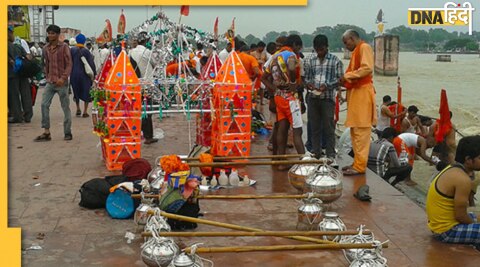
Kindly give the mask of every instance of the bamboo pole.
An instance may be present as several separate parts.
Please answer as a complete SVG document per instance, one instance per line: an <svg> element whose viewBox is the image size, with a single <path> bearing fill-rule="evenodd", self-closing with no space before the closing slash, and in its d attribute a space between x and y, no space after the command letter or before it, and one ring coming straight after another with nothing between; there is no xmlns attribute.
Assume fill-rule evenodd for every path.
<svg viewBox="0 0 480 267"><path fill-rule="evenodd" d="M199 199L301 199L309 197L308 194L285 195L284 194L280 195L250 195L244 194L246 195L200 195L196 198ZM159 194L146 194L145 193L144 198L159 198ZM141 194L132 194L131 197L135 199L139 199L141 198ZM312 196L313 198L317 198L320 196L316 194L313 194Z"/></svg>
<svg viewBox="0 0 480 267"><path fill-rule="evenodd" d="M235 237L252 236L250 237L265 236L283 237L294 236L326 236L349 235L357 235L358 231L351 230L347 231L279 231L257 232L247 232L243 231L233 232L162 232L158 233L159 236L170 237ZM142 237L151 237L153 233L149 232L142 232ZM363 231L363 234L368 235L372 233L369 231Z"/></svg>
<svg viewBox="0 0 480 267"><path fill-rule="evenodd" d="M162 211L159 214L167 218L196 223L204 224L209 225L241 231L254 232L269 232L264 230L255 228L248 227L225 223L208 220L179 215L169 213ZM322 244L333 244L336 242L331 241L312 238L308 237L300 236L290 236L286 238L288 238L300 241L310 242ZM155 211L150 210L147 214L154 215Z"/></svg>
<svg viewBox="0 0 480 267"><path fill-rule="evenodd" d="M198 247L195 249L195 253L213 253L236 252L244 252L267 251L273 251L296 250L315 250L332 249L336 250L345 249L372 249L376 248L375 244L371 243L336 243L332 244L316 244L294 245L283 245L261 246L243 246L221 247ZM192 249L190 246L184 249L185 253L191 253ZM382 244L382 248L386 248L389 246L386 244Z"/></svg>
<svg viewBox="0 0 480 267"><path fill-rule="evenodd" d="M295 158L299 158L305 155L301 154L286 154L284 155L268 155L248 156L240 156L220 157L213 157L214 161L221 160L229 160L248 159L280 159ZM198 161L199 159L200 158L195 158L187 157L189 158L184 158L181 160L188 161Z"/></svg>
<svg viewBox="0 0 480 267"><path fill-rule="evenodd" d="M279 160L277 161L256 161L234 162L216 162L194 163L189 163L187 164L191 167L215 167L234 166L257 165L282 165L305 164L322 164L326 161L322 160Z"/></svg>

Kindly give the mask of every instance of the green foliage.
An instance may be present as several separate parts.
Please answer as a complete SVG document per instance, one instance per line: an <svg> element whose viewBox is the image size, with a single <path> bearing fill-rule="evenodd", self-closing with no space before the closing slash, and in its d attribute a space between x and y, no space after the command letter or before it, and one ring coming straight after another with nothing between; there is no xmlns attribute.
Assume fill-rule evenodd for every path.
<svg viewBox="0 0 480 267"><path fill-rule="evenodd" d="M441 28L437 28L426 30L423 28L411 28L401 25L386 30L386 33L398 35L400 40L400 46L403 51L408 50L419 51L444 49L447 50L459 48L469 51L478 51L480 39L480 32L474 31L471 36L467 33L449 32ZM302 33L296 30L278 32L276 31L271 31L265 34L261 39L264 43L274 42L276 38L282 35L287 36L290 34L298 34L302 39L305 48L310 49L313 45L313 40L316 35L321 34L325 35L329 41L329 47L330 51L341 51L344 46L342 40L342 36L345 31L351 29L356 30L365 41L370 43L374 41L375 32L367 33L364 29L354 25L342 24L338 24L334 26L325 26L317 27L311 34L307 33ZM258 43L259 38L251 34L245 36L245 41L249 44L254 43ZM449 41L458 39L464 41L459 41L446 45Z"/></svg>
<svg viewBox="0 0 480 267"><path fill-rule="evenodd" d="M447 50L459 49L464 50L464 49L468 51L476 51L480 48L477 42L473 40L465 38L459 38L457 39L453 39L449 41L444 45L444 49Z"/></svg>

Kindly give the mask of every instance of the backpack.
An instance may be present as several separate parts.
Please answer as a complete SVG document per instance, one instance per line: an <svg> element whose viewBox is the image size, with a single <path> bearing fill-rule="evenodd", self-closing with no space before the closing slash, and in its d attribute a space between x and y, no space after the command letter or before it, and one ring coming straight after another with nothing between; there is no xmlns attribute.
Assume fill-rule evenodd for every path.
<svg viewBox="0 0 480 267"><path fill-rule="evenodd" d="M198 203L192 203L186 202L176 213L176 214L190 217L197 218L201 215L200 212L200 208ZM182 230L193 229L197 228L197 223L195 223L183 221L172 219L167 219L167 223L170 225L172 230Z"/></svg>
<svg viewBox="0 0 480 267"><path fill-rule="evenodd" d="M83 184L79 190L81 199L80 200L79 205L86 208L90 209L94 209L105 208L106 203L109 193L110 195L109 188L115 185L126 181L125 177L121 175L115 176L107 176L104 178L95 178L88 181Z"/></svg>
<svg viewBox="0 0 480 267"><path fill-rule="evenodd" d="M16 61L20 61L21 62L21 66L19 70L18 71L18 75L23 78L30 78L36 76L41 70L40 64L34 59L30 60L23 56L17 58Z"/></svg>
<svg viewBox="0 0 480 267"><path fill-rule="evenodd" d="M134 201L131 196L130 192L127 191L120 188L117 188L114 192L109 194L106 203L106 209L109 215L114 219L126 219L131 218L135 210L135 206Z"/></svg>

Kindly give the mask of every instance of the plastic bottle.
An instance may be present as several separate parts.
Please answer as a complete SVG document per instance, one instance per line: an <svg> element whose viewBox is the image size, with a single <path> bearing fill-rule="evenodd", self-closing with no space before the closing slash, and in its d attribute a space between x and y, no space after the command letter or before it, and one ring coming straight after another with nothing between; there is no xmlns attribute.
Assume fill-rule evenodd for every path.
<svg viewBox="0 0 480 267"><path fill-rule="evenodd" d="M225 170L221 169L223 170L220 170L220 174L218 180L218 184L221 186L227 186L229 182L228 176L226 174Z"/></svg>
<svg viewBox="0 0 480 267"><path fill-rule="evenodd" d="M215 175L214 174L210 182L210 185L214 187L217 186L218 182L217 183L217 179Z"/></svg>
<svg viewBox="0 0 480 267"><path fill-rule="evenodd" d="M202 176L201 185L206 186L208 185L207 177L206 176Z"/></svg>
<svg viewBox="0 0 480 267"><path fill-rule="evenodd" d="M238 171L236 169L232 169L232 172L230 173L229 180L230 185L234 186L238 186L240 181L238 174Z"/></svg>

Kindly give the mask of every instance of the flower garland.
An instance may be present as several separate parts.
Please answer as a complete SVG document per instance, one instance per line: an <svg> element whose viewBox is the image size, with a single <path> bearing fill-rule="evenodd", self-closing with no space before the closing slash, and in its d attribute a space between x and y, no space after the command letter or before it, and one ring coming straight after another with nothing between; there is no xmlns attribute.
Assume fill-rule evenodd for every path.
<svg viewBox="0 0 480 267"><path fill-rule="evenodd" d="M161 167L165 172L165 180L167 180L169 175L176 172L183 171L189 171L190 169L189 165L186 163L181 161L180 157L176 155L166 155L168 156L164 156L160 159L160 163Z"/></svg>

